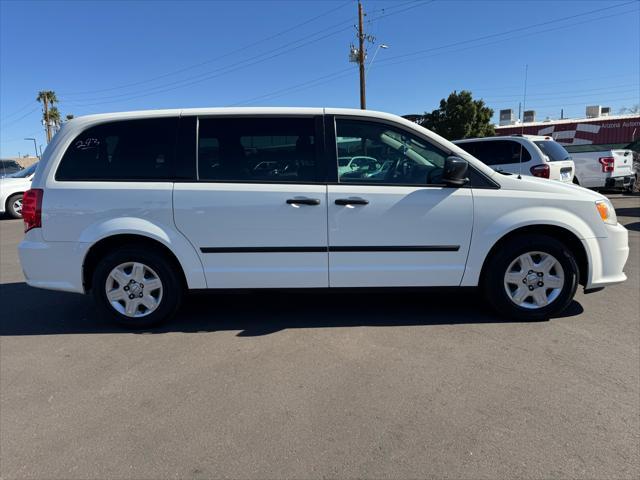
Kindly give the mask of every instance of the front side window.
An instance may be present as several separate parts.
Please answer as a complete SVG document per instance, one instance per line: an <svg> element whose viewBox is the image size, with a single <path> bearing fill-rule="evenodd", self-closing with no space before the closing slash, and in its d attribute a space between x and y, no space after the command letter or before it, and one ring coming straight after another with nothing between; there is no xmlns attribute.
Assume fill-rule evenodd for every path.
<svg viewBox="0 0 640 480"><path fill-rule="evenodd" d="M201 118L199 122L198 143L198 178L203 181L254 182L313 182L319 180L320 174L315 142L315 126L313 118Z"/></svg>
<svg viewBox="0 0 640 480"><path fill-rule="evenodd" d="M56 179L60 181L76 181L80 180L99 181L167 180L171 178L171 167L175 153L175 147L178 118L156 118L135 120L119 121L97 125L86 130L75 138L67 149L56 173Z"/></svg>
<svg viewBox="0 0 640 480"><path fill-rule="evenodd" d="M7 175L7 177L14 178L26 178L34 174L37 168L38 164L38 161L30 166L22 170L19 170L11 174Z"/></svg>
<svg viewBox="0 0 640 480"><path fill-rule="evenodd" d="M388 126L384 124L358 120L336 119L336 142L338 161L338 178L340 183L368 183L410 185L436 184L440 182L447 153L425 141L405 131Z"/></svg>

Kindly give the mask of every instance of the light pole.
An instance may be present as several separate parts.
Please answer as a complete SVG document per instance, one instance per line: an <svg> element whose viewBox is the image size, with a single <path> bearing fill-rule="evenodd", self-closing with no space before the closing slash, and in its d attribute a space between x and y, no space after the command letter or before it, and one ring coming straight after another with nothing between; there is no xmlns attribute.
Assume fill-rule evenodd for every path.
<svg viewBox="0 0 640 480"><path fill-rule="evenodd" d="M374 55L368 65L365 72L365 79L380 49L388 49L389 47L388 45L384 44L380 44L376 49Z"/></svg>
<svg viewBox="0 0 640 480"><path fill-rule="evenodd" d="M40 159L38 152L36 140L35 138L24 138L24 140L32 140L34 144L35 154L36 152L36 158Z"/></svg>

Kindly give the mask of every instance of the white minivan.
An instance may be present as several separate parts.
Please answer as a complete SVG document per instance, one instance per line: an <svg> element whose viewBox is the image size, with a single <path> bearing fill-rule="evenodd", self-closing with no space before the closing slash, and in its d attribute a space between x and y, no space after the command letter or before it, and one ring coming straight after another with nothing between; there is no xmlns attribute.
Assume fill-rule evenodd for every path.
<svg viewBox="0 0 640 480"><path fill-rule="evenodd" d="M570 155L563 146L548 136L518 135L490 137L457 140L452 142L497 171L537 177L569 183L573 182L575 167Z"/></svg>
<svg viewBox="0 0 640 480"><path fill-rule="evenodd" d="M396 115L360 110L309 108L237 108L170 110L93 115L67 121L46 150L29 191L24 194L23 213L26 235L19 247L20 260L29 286L93 294L99 306L116 320L131 327L148 327L175 314L186 291L205 289L286 289L292 293L301 289L417 287L480 287L490 303L502 314L521 319L543 319L561 312L571 301L579 284L588 292L626 280L623 270L629 252L627 230L617 222L612 204L602 195L573 185L497 173L444 138Z"/></svg>

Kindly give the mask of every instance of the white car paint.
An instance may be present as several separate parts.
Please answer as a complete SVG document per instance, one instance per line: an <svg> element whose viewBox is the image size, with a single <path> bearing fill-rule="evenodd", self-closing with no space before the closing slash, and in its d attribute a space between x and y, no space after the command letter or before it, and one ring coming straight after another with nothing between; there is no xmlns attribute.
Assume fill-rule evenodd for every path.
<svg viewBox="0 0 640 480"><path fill-rule="evenodd" d="M459 286L462 279L471 238L474 208L471 189L453 189L445 187L392 187L369 185L328 185L329 231L329 244L344 247L366 245L404 245L408 246L435 245L457 247L448 251L424 251L390 252L380 251L362 252L358 251L330 252L329 257L330 285L336 287L362 286L371 287L396 286ZM370 204L346 207L335 204L335 199L366 198Z"/></svg>
<svg viewBox="0 0 640 480"><path fill-rule="evenodd" d="M31 286L84 293L82 274L85 257L93 244L112 235L125 233L157 240L176 255L190 289L212 288L418 286L477 286L488 251L504 236L521 227L535 225L556 225L573 233L585 248L589 262L585 288L596 288L626 280L622 270L628 255L627 232L622 226L603 223L594 205L606 197L575 186L533 178L499 174L447 140L405 119L386 113L346 109L235 108L170 110L93 115L68 121L48 146L31 186L44 190L41 228L29 229L18 249L27 281ZM61 158L75 137L88 127L109 121L140 118L190 116L248 116L264 114L306 116L334 115L387 122L423 138L468 161L471 166L496 184L497 188L469 188L333 184L307 185L177 182L63 182L54 177ZM240 247L294 247L316 247L316 252L236 252ZM410 247L421 245L453 246L457 249L434 252L413 252ZM366 197L370 204L337 206L336 198ZM319 199L319 206L286 204L287 198L308 197ZM377 252L349 251L349 246L378 245ZM389 244L409 247L407 251L383 251ZM217 255L207 255L201 248L219 249ZM233 253L223 252L228 246L237 250Z"/></svg>
<svg viewBox="0 0 640 480"><path fill-rule="evenodd" d="M31 175L25 178L18 178L6 177L0 178L0 214L6 213L8 206L8 202L11 197L16 194L21 194L30 188L33 175Z"/></svg>
<svg viewBox="0 0 640 480"><path fill-rule="evenodd" d="M202 247L223 248L227 247L246 248L258 246L266 248L287 247L326 247L327 237L326 209L315 206L287 204L285 200L300 197L319 199L323 208L326 204L326 186L317 185L176 183L174 193L175 227L195 245ZM328 287L327 252L276 252L229 253L221 252L216 254L204 253L198 248L208 288L273 288Z"/></svg>

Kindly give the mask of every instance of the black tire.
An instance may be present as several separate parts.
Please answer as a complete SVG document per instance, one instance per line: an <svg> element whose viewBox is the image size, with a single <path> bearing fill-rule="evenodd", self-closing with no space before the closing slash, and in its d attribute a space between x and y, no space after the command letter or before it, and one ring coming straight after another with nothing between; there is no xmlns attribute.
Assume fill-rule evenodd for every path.
<svg viewBox="0 0 640 480"><path fill-rule="evenodd" d="M22 201L23 193L19 193L15 194L8 198L6 205L6 211L9 216L18 219L23 217L21 211L17 211L14 206L14 203L18 200Z"/></svg>
<svg viewBox="0 0 640 480"><path fill-rule="evenodd" d="M572 301L577 289L579 281L579 270L574 256L561 241L549 236L536 234L518 236L510 239L487 260L483 274L481 287L488 302L496 311L507 318L530 321L545 320L562 312ZM563 270L565 280L560 292L555 299L545 306L534 309L530 309L522 307L513 302L508 294L504 284L506 271L514 260L527 252L543 252L553 255L559 262Z"/></svg>
<svg viewBox="0 0 640 480"><path fill-rule="evenodd" d="M111 319L128 328L135 329L147 328L161 324L171 318L178 310L184 295L184 287L180 277L176 273L176 268L163 254L155 251L138 247L124 247L105 256L96 266L92 279L92 292L96 302L104 314ZM159 304L156 309L144 316L138 317L131 317L117 311L107 298L106 283L111 272L115 267L128 262L139 262L149 267L155 272L162 283L162 293Z"/></svg>

